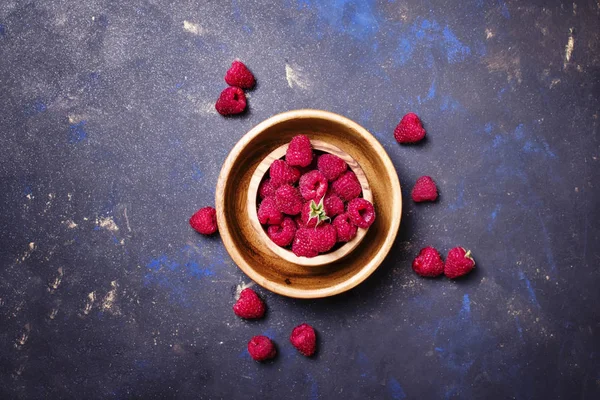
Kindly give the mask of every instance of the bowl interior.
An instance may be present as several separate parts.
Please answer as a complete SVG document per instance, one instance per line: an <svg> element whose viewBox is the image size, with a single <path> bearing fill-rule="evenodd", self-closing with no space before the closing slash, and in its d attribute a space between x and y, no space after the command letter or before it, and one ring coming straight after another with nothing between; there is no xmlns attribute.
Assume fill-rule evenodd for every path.
<svg viewBox="0 0 600 400"><path fill-rule="evenodd" d="M263 159L256 169L250 181L248 189L248 206L247 210L250 221L257 235L261 237L267 248L285 260L299 265L316 267L326 265L339 260L352 252L360 243L366 235L367 230L359 228L355 237L347 243L331 252L310 258L296 256L292 251L277 245L269 238L259 221L257 215L257 196L258 188L263 178L267 173L272 162L283 157L287 150L289 144L285 144L277 148ZM371 202L373 202L370 188L366 177L359 164L345 152L339 148L323 141L312 138L311 142L313 149L326 153L333 154L344 160L349 167L356 175L362 189L362 197Z"/></svg>
<svg viewBox="0 0 600 400"><path fill-rule="evenodd" d="M395 169L382 146L364 128L347 118L328 112L316 110L296 110L277 115L259 124L244 136L232 150L224 164L217 185L216 202L219 230L225 247L238 266L252 279L265 288L283 295L301 298L312 298L330 296L347 290L359 284L376 269L386 256L396 236L400 223L402 204L400 187ZM306 134L310 139L321 140L343 149L361 166L369 183L377 214L377 218L358 247L347 257L321 268L306 267L286 261L267 249L263 240L254 230L247 213L248 189L253 174L259 163L273 150L287 143L298 133Z"/></svg>

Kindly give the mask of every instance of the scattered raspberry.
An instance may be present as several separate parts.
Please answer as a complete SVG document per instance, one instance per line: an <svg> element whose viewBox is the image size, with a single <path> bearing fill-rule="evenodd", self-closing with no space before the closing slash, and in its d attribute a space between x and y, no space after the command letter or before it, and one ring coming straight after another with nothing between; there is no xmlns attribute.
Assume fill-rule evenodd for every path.
<svg viewBox="0 0 600 400"><path fill-rule="evenodd" d="M272 341L268 337L260 335L256 336L252 337L248 344L248 351L252 358L257 361L263 361L276 357L277 351Z"/></svg>
<svg viewBox="0 0 600 400"><path fill-rule="evenodd" d="M424 247L419 253L417 257L413 260L412 267L415 272L419 275L425 277L436 277L444 273L444 263L439 253L435 248L431 247Z"/></svg>
<svg viewBox="0 0 600 400"><path fill-rule="evenodd" d="M308 357L313 355L316 350L316 334L314 330L309 324L303 323L293 329L290 337L290 341L295 348L302 354Z"/></svg>
<svg viewBox="0 0 600 400"><path fill-rule="evenodd" d="M337 156L332 154L322 154L318 159L318 169L329 181L333 181L337 179L342 173L346 171L347 167L346 162Z"/></svg>
<svg viewBox="0 0 600 400"><path fill-rule="evenodd" d="M475 266L475 262L471 254L470 250L468 251L461 247L455 247L449 251L446 260L444 268L444 273L448 278L452 279L468 274Z"/></svg>
<svg viewBox="0 0 600 400"><path fill-rule="evenodd" d="M267 180L263 180L259 186L258 190L259 196L263 199L267 197L274 196L275 194L276 189L272 184L270 179L265 179Z"/></svg>
<svg viewBox="0 0 600 400"><path fill-rule="evenodd" d="M299 184L301 193L303 198L307 200L313 200L318 201L324 197L327 191L328 185L327 180L323 174L316 170L313 170L301 176Z"/></svg>
<svg viewBox="0 0 600 400"><path fill-rule="evenodd" d="M336 229L337 234L337 238L339 242L348 242L352 240L356 235L357 231L357 227L352 222L349 217L348 213L344 213L334 218L333 225Z"/></svg>
<svg viewBox="0 0 600 400"><path fill-rule="evenodd" d="M333 182L332 187L333 191L344 201L349 201L359 196L362 192L362 188L355 174L351 171L347 171L340 176L337 180Z"/></svg>
<svg viewBox="0 0 600 400"><path fill-rule="evenodd" d="M292 246L292 251L296 256L309 258L317 256L318 252L313 248L311 244L311 240L313 228L299 228L296 233Z"/></svg>
<svg viewBox="0 0 600 400"><path fill-rule="evenodd" d="M278 208L274 197L266 197L261 203L257 212L259 221L261 224L278 225L283 221L283 216Z"/></svg>
<svg viewBox="0 0 600 400"><path fill-rule="evenodd" d="M205 207L200 209L195 213L192 216L189 220L189 223L193 229L200 233L204 235L210 235L216 232L218 228L216 220L216 210L212 207Z"/></svg>
<svg viewBox="0 0 600 400"><path fill-rule="evenodd" d="M235 87L228 87L222 91L215 105L216 110L222 115L226 116L231 115L239 114L243 112L246 108L246 97L242 89Z"/></svg>
<svg viewBox="0 0 600 400"><path fill-rule="evenodd" d="M435 183L431 177L427 176L423 176L418 178L412 191L412 198L414 202L435 201L438 196L437 188Z"/></svg>
<svg viewBox="0 0 600 400"><path fill-rule="evenodd" d="M310 141L308 137L304 135L296 135L291 141L287 150L285 159L287 163L291 166L295 166L306 167L312 163L313 157L312 146Z"/></svg>
<svg viewBox="0 0 600 400"><path fill-rule="evenodd" d="M303 205L303 200L298 189L288 184L284 184L276 190L275 197L276 204L279 210L285 214L290 215L296 215L300 213L302 209Z"/></svg>
<svg viewBox="0 0 600 400"><path fill-rule="evenodd" d="M337 215L341 214L345 211L344 203L335 193L330 193L325 196L324 201L324 207L326 215L330 218L332 218Z"/></svg>
<svg viewBox="0 0 600 400"><path fill-rule="evenodd" d="M425 137L426 133L419 118L416 114L412 113L407 113L402 119L395 129L394 134L395 139L400 143L413 143L417 142L421 140Z"/></svg>
<svg viewBox="0 0 600 400"><path fill-rule="evenodd" d="M228 85L238 87L244 89L250 89L254 87L256 82L254 76L246 66L246 65L239 61L235 60L232 64L230 68L227 72L225 76L225 80Z"/></svg>
<svg viewBox="0 0 600 400"><path fill-rule="evenodd" d="M242 290L239 298L233 307L233 310L236 315L242 318L249 319L255 319L262 318L265 313L265 304L256 293L255 291L249 288L245 288L247 289Z"/></svg>
<svg viewBox="0 0 600 400"><path fill-rule="evenodd" d="M269 226L267 230L267 234L272 241L279 246L283 247L287 246L292 243L297 229L296 224L290 217L285 217L280 225L273 225Z"/></svg>
<svg viewBox="0 0 600 400"><path fill-rule="evenodd" d="M300 177L300 171L296 168L288 165L285 161L281 160L275 160L271 165L269 171L271 184L276 188L280 186L285 183L292 184L296 183Z"/></svg>
<svg viewBox="0 0 600 400"><path fill-rule="evenodd" d="M375 220L376 216L374 208L372 204L368 201L362 198L355 198L349 202L347 207L349 216L352 222L353 223L360 228L366 229L370 227Z"/></svg>
<svg viewBox="0 0 600 400"><path fill-rule="evenodd" d="M332 225L328 223L323 223L325 224L320 224L312 230L311 242L312 248L316 250L317 252L322 253L329 251L337 242L337 235L336 228Z"/></svg>

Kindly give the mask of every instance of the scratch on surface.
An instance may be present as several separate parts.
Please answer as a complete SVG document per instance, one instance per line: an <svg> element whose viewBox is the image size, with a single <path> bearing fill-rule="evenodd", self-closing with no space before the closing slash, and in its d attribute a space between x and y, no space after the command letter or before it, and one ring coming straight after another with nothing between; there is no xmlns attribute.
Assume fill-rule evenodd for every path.
<svg viewBox="0 0 600 400"><path fill-rule="evenodd" d="M34 242L30 242L28 246L28 248L21 257L17 258L16 263L18 264L23 262L29 258L33 252L34 251L35 251L37 247L35 243Z"/></svg>
<svg viewBox="0 0 600 400"><path fill-rule="evenodd" d="M66 228L73 229L75 228L79 225L73 221L74 220L69 219L62 222L62 223L66 225L68 227Z"/></svg>
<svg viewBox="0 0 600 400"><path fill-rule="evenodd" d="M58 307L57 307L53 309L52 310L50 314L49 313L49 317L52 321L55 318L58 312Z"/></svg>
<svg viewBox="0 0 600 400"><path fill-rule="evenodd" d="M103 300L101 305L102 311L110 312L115 315L119 315L120 313L119 309L115 304L117 297L117 291L118 285L116 280L111 282L112 289L106 294Z"/></svg>
<svg viewBox="0 0 600 400"><path fill-rule="evenodd" d="M93 291L88 294L87 299L88 299L85 306L83 310L84 315L88 315L91 310L92 310L94 303L96 299L95 292Z"/></svg>
<svg viewBox="0 0 600 400"><path fill-rule="evenodd" d="M286 63L285 67L286 79L290 88L298 87L298 88L306 90L310 87L310 84L303 74L301 69L298 67L291 68L293 67Z"/></svg>
<svg viewBox="0 0 600 400"><path fill-rule="evenodd" d="M198 24L185 20L183 22L183 29L186 31L196 35L201 35L204 33L204 29Z"/></svg>
<svg viewBox="0 0 600 400"><path fill-rule="evenodd" d="M556 78L552 80L550 85L550 89L551 89L559 83L562 81L558 78Z"/></svg>
<svg viewBox="0 0 600 400"><path fill-rule="evenodd" d="M577 14L577 4L575 3L573 3L573 15L576 16Z"/></svg>
<svg viewBox="0 0 600 400"><path fill-rule="evenodd" d="M569 31L568 39L567 43L565 47L565 60L563 66L566 70L567 65L570 61L572 56L573 51L575 42L573 34L573 28L570 28Z"/></svg>
<svg viewBox="0 0 600 400"><path fill-rule="evenodd" d="M112 217L99 217L101 218L96 218L96 224L98 227L106 229L112 232L116 232L120 229L114 221Z"/></svg>
<svg viewBox="0 0 600 400"><path fill-rule="evenodd" d="M27 323L24 327L24 331L21 335L16 341L14 346L18 349L22 348L26 343L29 337L31 331L31 327L29 323Z"/></svg>
<svg viewBox="0 0 600 400"><path fill-rule="evenodd" d="M49 287L48 290L52 293L56 290L57 290L60 285L61 284L63 275L64 275L62 266L57 269L58 275L50 285L49 283Z"/></svg>
<svg viewBox="0 0 600 400"><path fill-rule="evenodd" d="M126 222L126 226L129 232L131 232L131 229L127 213L127 208L125 205L124 210L124 217Z"/></svg>

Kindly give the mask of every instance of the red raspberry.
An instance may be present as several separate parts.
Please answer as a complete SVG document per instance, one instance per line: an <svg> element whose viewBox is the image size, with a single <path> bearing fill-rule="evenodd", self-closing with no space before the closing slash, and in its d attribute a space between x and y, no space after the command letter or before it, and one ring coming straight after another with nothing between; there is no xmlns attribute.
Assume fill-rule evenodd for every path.
<svg viewBox="0 0 600 400"><path fill-rule="evenodd" d="M270 179L265 179L267 180L263 180L259 186L258 191L260 198L264 198L272 196L276 195L275 194L276 189L272 184Z"/></svg>
<svg viewBox="0 0 600 400"><path fill-rule="evenodd" d="M232 64L230 68L227 72L224 78L227 84L231 86L235 86L244 89L252 89L255 85L255 79L253 75L243 62L236 60L232 62Z"/></svg>
<svg viewBox="0 0 600 400"><path fill-rule="evenodd" d="M342 173L346 171L347 167L346 162L337 156L332 154L322 154L318 159L318 169L329 181L333 181L337 179Z"/></svg>
<svg viewBox="0 0 600 400"><path fill-rule="evenodd" d="M280 186L285 183L292 184L296 183L300 177L300 172L297 168L289 166L285 161L281 160L275 160L271 165L269 171L271 184L276 188Z"/></svg>
<svg viewBox="0 0 600 400"><path fill-rule="evenodd" d="M335 227L328 223L323 223L325 224L320 224L312 230L311 243L313 249L320 253L324 253L330 250L337 242L337 233Z"/></svg>
<svg viewBox="0 0 600 400"><path fill-rule="evenodd" d="M241 291L240 296L236 303L234 304L233 309L234 313L238 316L245 319L256 319L264 317L266 307L264 303L256 293L255 291L249 288L247 288Z"/></svg>
<svg viewBox="0 0 600 400"><path fill-rule="evenodd" d="M334 193L338 195L343 201L349 201L359 196L362 192L362 188L355 174L351 171L347 171L340 176L337 180L333 182L332 187Z"/></svg>
<svg viewBox="0 0 600 400"><path fill-rule="evenodd" d="M313 157L312 146L310 141L308 137L304 135L296 135L291 141L287 150L285 159L287 163L291 166L295 166L306 167L312 163Z"/></svg>
<svg viewBox="0 0 600 400"><path fill-rule="evenodd" d="M468 274L475 266L475 262L471 254L470 250L468 251L461 247L455 247L449 251L446 260L444 268L444 273L448 278L452 279Z"/></svg>
<svg viewBox="0 0 600 400"><path fill-rule="evenodd" d="M300 179L299 185L302 196L305 200L315 200L315 202L319 202L323 197L326 193L328 188L328 184L327 180L324 175L317 170L313 170L303 175Z"/></svg>
<svg viewBox="0 0 600 400"><path fill-rule="evenodd" d="M269 226L267 230L267 234L272 241L279 246L283 247L287 246L292 243L297 229L296 224L290 217L285 217L280 225L273 225Z"/></svg>
<svg viewBox="0 0 600 400"><path fill-rule="evenodd" d="M435 201L438 196L437 188L435 183L430 176L423 176L418 178L412 191L412 198L414 202Z"/></svg>
<svg viewBox="0 0 600 400"><path fill-rule="evenodd" d="M348 213L343 213L335 218L332 225L336 228L337 236L339 242L348 242L355 238L357 232L357 228L351 221Z"/></svg>
<svg viewBox="0 0 600 400"><path fill-rule="evenodd" d="M283 216L278 208L274 197L267 197L262 201L260 205L257 213L260 224L279 225L283 220Z"/></svg>
<svg viewBox="0 0 600 400"><path fill-rule="evenodd" d="M372 204L368 201L362 198L355 198L349 202L347 207L349 216L352 222L353 223L360 228L366 229L370 227L375 220L376 216L374 208Z"/></svg>
<svg viewBox="0 0 600 400"><path fill-rule="evenodd" d="M316 334L314 330L309 324L303 323L293 329L290 337L290 341L295 348L302 354L308 357L313 355L316 350Z"/></svg>
<svg viewBox="0 0 600 400"><path fill-rule="evenodd" d="M417 257L413 260L412 267L415 272L419 275L425 277L436 277L444 273L444 263L439 253L435 248L431 247L424 247L419 253Z"/></svg>
<svg viewBox="0 0 600 400"><path fill-rule="evenodd" d="M278 209L285 214L290 215L296 215L300 213L302 209L303 205L303 200L298 189L288 184L284 184L276 190L275 199Z"/></svg>
<svg viewBox="0 0 600 400"><path fill-rule="evenodd" d="M312 247L311 240L313 228L299 228L296 232L294 240L292 244L292 251L296 256L301 257L305 257L309 258L317 256L318 252Z"/></svg>
<svg viewBox="0 0 600 400"><path fill-rule="evenodd" d="M193 229L200 233L204 235L210 235L216 232L218 228L216 220L216 210L212 207L205 207L195 212L189 220L189 223Z"/></svg>
<svg viewBox="0 0 600 400"><path fill-rule="evenodd" d="M295 223L297 228L306 227L306 226L302 220L302 214L300 214L296 216L295 215L294 219L293 219ZM303 208L304 210L304 205Z"/></svg>
<svg viewBox="0 0 600 400"><path fill-rule="evenodd" d="M268 337L260 335L252 337L248 344L248 351L252 358L257 361L263 361L274 358L277 353L277 351L272 341Z"/></svg>
<svg viewBox="0 0 600 400"><path fill-rule="evenodd" d="M395 129L394 134L395 139L400 143L413 143L417 142L421 140L425 137L426 133L419 118L416 114L412 113L407 113L402 119Z"/></svg>
<svg viewBox="0 0 600 400"><path fill-rule="evenodd" d="M336 194L330 193L325 196L324 201L324 206L326 215L330 218L332 218L337 215L341 214L345 211L344 203Z"/></svg>
<svg viewBox="0 0 600 400"><path fill-rule="evenodd" d="M318 204L314 200L304 203L301 213L300 224L305 227L313 228L323 221L330 219L326 213L325 207L322 199Z"/></svg>
<svg viewBox="0 0 600 400"><path fill-rule="evenodd" d="M222 91L215 105L216 110L222 115L226 116L231 115L239 114L243 112L246 108L246 97L242 89L235 87L228 87Z"/></svg>

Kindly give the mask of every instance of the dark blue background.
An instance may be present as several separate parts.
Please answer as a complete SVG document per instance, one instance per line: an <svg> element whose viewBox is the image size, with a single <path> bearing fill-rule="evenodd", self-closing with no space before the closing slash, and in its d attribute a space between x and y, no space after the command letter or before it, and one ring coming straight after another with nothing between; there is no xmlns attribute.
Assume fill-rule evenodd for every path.
<svg viewBox="0 0 600 400"><path fill-rule="evenodd" d="M26 1L4 0L0 3L0 236L0 394L2 398L191 398L408 399L443 398L592 399L600 397L599 187L600 5L595 1L360 1L356 0L242 1ZM356 120L376 136L395 163L405 196L404 213L398 240L380 270L354 291L329 299L302 301L280 297L259 288L269 307L268 318L257 322L240 321L231 311L236 287L250 282L228 256L219 238L202 238L190 229L186 220L199 207L213 204L217 176L228 151L252 126L279 112L306 107L329 110ZM479 267L463 281L421 279L410 270L411 259L427 244L446 252L458 244L472 249ZM214 112L214 102L225 85L223 75L234 58L241 58L255 73L259 86L250 93L248 114L227 120ZM401 117L411 110L421 115L429 135L424 145L398 146L391 133ZM291 328L302 322L312 323L319 333L320 351L313 360L302 357L287 343ZM253 362L245 352L247 340L254 334L267 334L279 344L279 358L265 366ZM415 205L409 198L412 183L421 175L432 175L442 195L436 204Z"/></svg>

